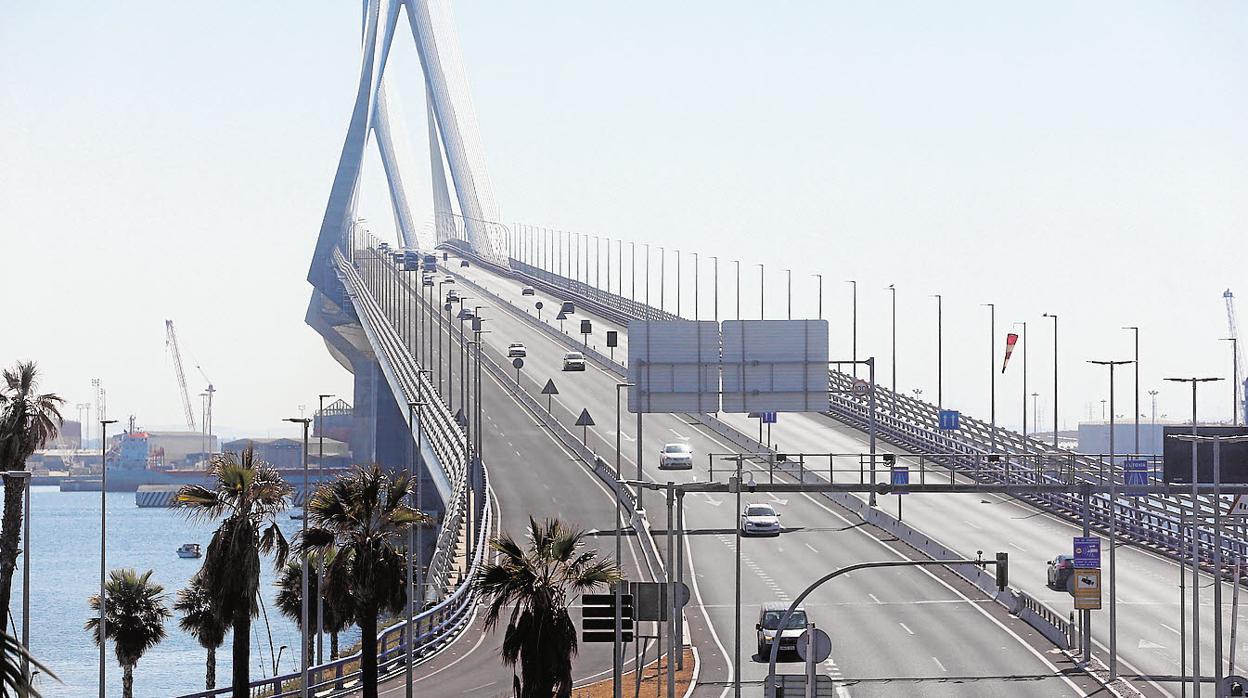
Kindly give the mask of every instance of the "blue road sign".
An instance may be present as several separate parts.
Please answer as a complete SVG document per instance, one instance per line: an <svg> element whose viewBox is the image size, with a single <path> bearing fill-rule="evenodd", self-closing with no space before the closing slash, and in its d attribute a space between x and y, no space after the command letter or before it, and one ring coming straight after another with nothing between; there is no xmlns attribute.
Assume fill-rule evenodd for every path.
<svg viewBox="0 0 1248 698"><path fill-rule="evenodd" d="M1148 486L1148 464L1146 460L1138 459L1123 460L1124 480L1126 493L1130 496L1144 496L1143 488Z"/></svg>
<svg viewBox="0 0 1248 698"><path fill-rule="evenodd" d="M909 470L907 465L898 463L890 466L890 483L895 486L900 485L910 485ZM898 492L894 494L909 494L905 492Z"/></svg>
<svg viewBox="0 0 1248 698"><path fill-rule="evenodd" d="M1100 559L1100 539L1096 537L1073 537L1073 546L1074 568L1079 569L1097 569L1101 568Z"/></svg>
<svg viewBox="0 0 1248 698"><path fill-rule="evenodd" d="M955 410L940 410L938 414L938 427L942 430L955 430L959 429L960 423L960 413Z"/></svg>
<svg viewBox="0 0 1248 698"><path fill-rule="evenodd" d="M777 422L777 412L773 411L765 411L761 413L762 423L767 424L773 424Z"/></svg>

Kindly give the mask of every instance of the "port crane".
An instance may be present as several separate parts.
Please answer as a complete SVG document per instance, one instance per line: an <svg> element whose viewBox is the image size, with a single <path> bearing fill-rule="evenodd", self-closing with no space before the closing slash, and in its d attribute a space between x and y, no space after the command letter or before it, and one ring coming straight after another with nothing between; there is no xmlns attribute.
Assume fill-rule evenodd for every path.
<svg viewBox="0 0 1248 698"><path fill-rule="evenodd" d="M192 431L197 430L193 410L191 404L184 373L182 360L172 320L165 320L166 328L166 347L171 353L183 405L185 418L188 428Z"/></svg>

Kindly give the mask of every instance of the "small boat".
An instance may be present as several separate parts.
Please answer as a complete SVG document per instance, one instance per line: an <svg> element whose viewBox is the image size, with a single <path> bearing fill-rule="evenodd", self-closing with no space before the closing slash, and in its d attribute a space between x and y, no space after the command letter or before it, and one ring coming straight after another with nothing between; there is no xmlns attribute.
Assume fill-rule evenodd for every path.
<svg viewBox="0 0 1248 698"><path fill-rule="evenodd" d="M181 558L201 558L201 546L197 543L186 543L177 548L177 555Z"/></svg>

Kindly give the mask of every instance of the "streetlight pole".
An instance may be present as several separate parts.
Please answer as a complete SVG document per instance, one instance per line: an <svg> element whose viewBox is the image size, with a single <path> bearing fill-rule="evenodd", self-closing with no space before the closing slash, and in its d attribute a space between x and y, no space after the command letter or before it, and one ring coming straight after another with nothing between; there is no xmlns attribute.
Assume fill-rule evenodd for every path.
<svg viewBox="0 0 1248 698"><path fill-rule="evenodd" d="M1140 409L1139 400L1140 396L1139 389L1139 326L1126 326L1121 329L1133 331L1134 335L1134 437L1134 449L1133 453L1138 456L1141 452L1140 445Z"/></svg>
<svg viewBox="0 0 1248 698"><path fill-rule="evenodd" d="M693 262L694 302L694 315L693 319L695 322L700 320L699 309L699 297L700 293L699 278L699 256L697 252L693 252Z"/></svg>
<svg viewBox="0 0 1248 698"><path fill-rule="evenodd" d="M1053 354L1053 444L1055 452L1058 448L1058 437L1059 419L1058 414L1059 408L1058 395L1058 315L1044 312L1043 317L1048 317L1053 319L1053 339L1054 343Z"/></svg>
<svg viewBox="0 0 1248 698"><path fill-rule="evenodd" d="M787 307L787 319L792 320L792 269L786 269L786 285Z"/></svg>
<svg viewBox="0 0 1248 698"><path fill-rule="evenodd" d="M992 437L992 447L994 454L997 450L997 428L995 414L996 400L995 385L996 370L995 365L995 303L984 303L980 305L989 307L990 313L990 406Z"/></svg>
<svg viewBox="0 0 1248 698"><path fill-rule="evenodd" d="M1199 595L1199 537L1196 533L1199 523L1193 516L1190 532L1192 561L1192 603L1193 695L1200 696L1200 618ZM1192 436L1197 436L1197 388L1200 383L1215 382L1222 379L1215 377L1193 377L1189 378L1171 377L1163 380L1179 383L1187 382L1192 384ZM1192 482L1191 501L1194 512L1199 512L1197 457L1197 444L1193 439L1191 452L1192 472Z"/></svg>
<svg viewBox="0 0 1248 698"><path fill-rule="evenodd" d="M634 385L627 383L617 383L616 418L615 476L617 483L615 490L616 517L615 550L617 566L622 565L622 535L623 521L620 491L622 487L622 453L621 439L622 429L621 390ZM622 635L622 617L617 613L615 619L615 632L613 652L613 698L623 698L622 672L624 661ZM621 607L623 586L617 583L615 587L615 603L617 609Z"/></svg>
<svg viewBox="0 0 1248 698"><path fill-rule="evenodd" d="M930 296L936 298L937 302L937 394L938 410L943 409L943 298L941 294L933 294Z"/></svg>
<svg viewBox="0 0 1248 698"><path fill-rule="evenodd" d="M891 295L891 311L890 315L891 335L891 367L892 383L891 387L892 391L891 402L892 413L896 415L896 398L897 394L896 371L896 291L895 284L890 284L886 290L889 290Z"/></svg>
<svg viewBox="0 0 1248 698"><path fill-rule="evenodd" d="M665 264L666 252L664 246L658 246L660 254L659 264L660 280L660 311L665 311Z"/></svg>
<svg viewBox="0 0 1248 698"><path fill-rule="evenodd" d="M1022 432L1024 440L1028 437L1027 426L1027 371L1027 325L1026 321L1014 323L1022 326L1021 342L1022 364Z"/></svg>
<svg viewBox="0 0 1248 698"><path fill-rule="evenodd" d="M681 254L679 249L675 249L676 267L676 316L681 318Z"/></svg>
<svg viewBox="0 0 1248 698"><path fill-rule="evenodd" d="M308 638L309 594L309 559L306 551L301 557L302 580L301 585L301 620L300 626L301 658L301 682L300 695L304 698L309 698L309 643ZM286 418L284 421L302 425L303 510L301 533L301 539L306 541L307 523L307 508L309 497L308 444L310 418L300 417L298 418Z"/></svg>
<svg viewBox="0 0 1248 698"><path fill-rule="evenodd" d="M1033 434L1038 433L1038 401L1039 393L1034 391L1031 395L1033 399L1032 412L1032 430Z"/></svg>
<svg viewBox="0 0 1248 698"><path fill-rule="evenodd" d="M319 409L317 413L318 421L316 432L318 440L318 485L325 483L324 446L324 400L334 396L330 394L318 394ZM319 665L323 660L323 636L324 630L323 626L324 594L317 592L317 627L316 660ZM325 556L322 554L319 559L318 570L318 582L323 584Z"/></svg>
<svg viewBox="0 0 1248 698"><path fill-rule="evenodd" d="M740 260L733 260L735 266L736 284L736 319L741 320L740 304L741 298L740 273Z"/></svg>
<svg viewBox="0 0 1248 698"><path fill-rule="evenodd" d="M823 275L820 273L816 273L812 275L818 278L817 296L818 310L817 318L822 320L823 298Z"/></svg>
<svg viewBox="0 0 1248 698"><path fill-rule="evenodd" d="M1090 364L1109 367L1109 387L1110 417L1109 434L1110 524L1109 561L1110 565L1109 582L1109 627L1110 631L1109 646L1110 659L1109 663L1110 681L1116 681L1118 674L1116 610L1117 600L1116 596L1117 496L1115 489L1117 475L1115 473L1115 429L1114 404L1115 399L1114 380L1115 367L1135 362L1132 360L1088 360Z"/></svg>
<svg viewBox="0 0 1248 698"><path fill-rule="evenodd" d="M107 632L106 628L107 598L105 591L106 577L106 543L107 539L106 518L107 470L107 426L118 421L103 418L103 411L100 409L101 471L100 549L99 596L99 617L98 621L99 647L98 688L100 698L105 698Z"/></svg>
<svg viewBox="0 0 1248 698"><path fill-rule="evenodd" d="M854 377L857 378L858 363L857 354L857 280L849 280L846 282L852 285L851 318L851 355Z"/></svg>
<svg viewBox="0 0 1248 698"><path fill-rule="evenodd" d="M719 320L718 311L718 256L712 256L713 262L713 319L717 324Z"/></svg>

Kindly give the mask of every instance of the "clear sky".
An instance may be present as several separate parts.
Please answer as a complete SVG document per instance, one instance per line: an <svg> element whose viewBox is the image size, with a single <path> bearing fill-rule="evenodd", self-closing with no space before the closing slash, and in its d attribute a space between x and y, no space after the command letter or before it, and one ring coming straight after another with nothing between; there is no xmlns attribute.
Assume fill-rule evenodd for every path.
<svg viewBox="0 0 1248 698"><path fill-rule="evenodd" d="M816 312L814 272L825 275L824 314L833 324L833 353L848 353L849 279L859 279L860 353L880 356L882 383L890 383L888 284L897 286L898 387L935 395L935 302L928 294L944 294L945 403L986 417L988 401L988 302L997 303L998 350L1013 321L1029 322L1029 392L1038 391L1042 424L1051 421L1051 312L1061 316L1062 421L1071 427L1107 394L1107 377L1084 360L1131 357L1130 325L1141 326L1141 390L1160 389L1158 412L1178 419L1189 412L1190 395L1159 380L1167 375L1230 375L1223 289L1239 291L1248 318L1248 48L1248 5L1239 2L943 3L737 2L494 2L454 3L463 57L502 219L653 243L743 261L743 314L757 317L757 262L767 266L768 316L784 313L784 268L793 268L795 315ZM351 108L359 58L359 3L70 3L7 3L0 7L0 297L5 298L0 364L28 357L41 362L46 387L77 403L91 400L90 378L104 381L113 418L135 413L143 425L177 425L182 413L162 321L177 325L193 394L203 388L198 363L217 386L217 425L257 435L294 433L280 421L324 391L349 396L350 380L303 321L310 290L304 279ZM406 104L413 162L427 163L419 67L403 24L390 72ZM359 212L384 234L391 224L371 159ZM999 420L1019 423L1021 361L997 380ZM1229 419L1230 385L1204 392L1201 417ZM1129 368L1119 387L1120 414L1131 414ZM723 281L720 315L729 315L734 289ZM420 218L428 216L428 189L415 189Z"/></svg>

